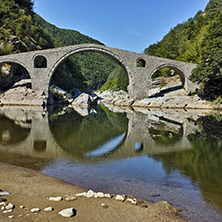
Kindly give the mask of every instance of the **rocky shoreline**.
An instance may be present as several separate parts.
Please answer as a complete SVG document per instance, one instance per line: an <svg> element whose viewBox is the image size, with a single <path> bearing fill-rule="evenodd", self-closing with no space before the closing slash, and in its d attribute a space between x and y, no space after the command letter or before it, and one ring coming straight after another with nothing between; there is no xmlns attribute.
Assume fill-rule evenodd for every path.
<svg viewBox="0 0 222 222"><path fill-rule="evenodd" d="M98 91L93 94L82 93L79 89L74 89L71 93L61 89L55 86L51 86L50 89L51 93L48 99L42 92L34 92L30 87L30 80L22 80L12 85L14 86L7 90L8 91L0 92L0 106L11 105L36 106L56 105L55 104L71 105L74 107L84 107L93 106L97 104L97 102L111 104L116 106L129 107L135 108L136 107L152 108L169 109L206 109L211 110L218 109L222 109L222 106L218 105L218 107L209 101L201 99L197 94L193 96L189 96L187 91L180 85L177 80L172 81L166 86L162 87L158 87L154 84L156 88L152 88L148 97L143 99L132 99L127 92L121 90L116 92L111 91L107 90L102 92Z"/></svg>
<svg viewBox="0 0 222 222"><path fill-rule="evenodd" d="M1 180L0 183L0 207L0 221L7 221L11 220L22 221L61 221L63 217L70 217L70 222L71 220L88 222L86 221L130 221L158 221L162 222L169 221L187 221L178 214L181 210L176 209L170 204L165 201L163 201L156 203L149 203L145 201L139 200L127 195L115 195L105 194L101 192L96 192L72 185L61 180L44 175L36 171L10 165L11 164L0 163Z"/></svg>

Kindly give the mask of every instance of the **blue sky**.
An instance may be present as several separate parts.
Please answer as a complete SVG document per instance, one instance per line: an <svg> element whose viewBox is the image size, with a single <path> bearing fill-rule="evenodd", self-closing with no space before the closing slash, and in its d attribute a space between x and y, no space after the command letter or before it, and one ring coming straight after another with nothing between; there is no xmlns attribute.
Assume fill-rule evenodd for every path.
<svg viewBox="0 0 222 222"><path fill-rule="evenodd" d="M102 0L35 0L34 10L47 21L57 26L56 27L76 30L86 35L98 40L107 46L142 53L149 45L161 40L164 35L168 33L170 29L194 16L200 10L204 10L209 0L125 0L110 0L108 1Z"/></svg>

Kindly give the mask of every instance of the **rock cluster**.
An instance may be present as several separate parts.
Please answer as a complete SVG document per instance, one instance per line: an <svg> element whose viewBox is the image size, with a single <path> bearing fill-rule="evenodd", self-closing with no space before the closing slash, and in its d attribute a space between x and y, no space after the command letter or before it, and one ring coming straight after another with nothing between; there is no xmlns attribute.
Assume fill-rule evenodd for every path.
<svg viewBox="0 0 222 222"><path fill-rule="evenodd" d="M1 94L0 95L0 105L16 105L41 106L46 104L46 101L47 99L43 92L36 92L29 88L29 85L30 81L28 80L22 80L18 82L13 86L13 87Z"/></svg>
<svg viewBox="0 0 222 222"><path fill-rule="evenodd" d="M117 195L105 194L101 192L95 192L91 190L86 191L88 192L79 193L71 195L67 195L63 198L59 196L46 198L48 201L57 202L63 201L72 202L78 200L78 198L82 197L91 198L99 198L103 199L107 198L111 199L111 198L117 201L119 201L132 204L132 205L136 205L147 208L148 207L148 203L146 201L142 201L130 196L122 195ZM30 209L22 205L21 204L18 208L20 209L21 214L18 215L18 212L14 214L13 215L14 211L17 207L11 203L7 203L7 199L5 199L0 202L0 206L3 214L8 214L8 218L11 219L17 217L19 218L24 216L29 217L31 212L31 214L38 214L43 210L37 207L33 208ZM51 212L56 211L58 210L58 214L62 216L62 217L66 217L68 218L73 217L77 215L77 211L74 207L70 207L65 209L55 209L53 207L49 206L43 209L44 212ZM1 189L0 192L0 197L4 196L8 196L11 195L7 192L3 192ZM110 207L106 204L101 202L100 206L104 209L108 209Z"/></svg>
<svg viewBox="0 0 222 222"><path fill-rule="evenodd" d="M151 96L151 97L139 100L134 100L130 99L128 94L125 92L120 91L118 92L105 91L100 93L98 92L98 96L102 98L101 102L103 103L110 104L118 106L126 107L129 106L134 108L135 107L159 108L164 109L172 108L175 109L213 109L212 103L208 101L204 100L201 99L198 95L192 96L183 95L182 90L179 92L174 92L160 96L156 96L156 97Z"/></svg>

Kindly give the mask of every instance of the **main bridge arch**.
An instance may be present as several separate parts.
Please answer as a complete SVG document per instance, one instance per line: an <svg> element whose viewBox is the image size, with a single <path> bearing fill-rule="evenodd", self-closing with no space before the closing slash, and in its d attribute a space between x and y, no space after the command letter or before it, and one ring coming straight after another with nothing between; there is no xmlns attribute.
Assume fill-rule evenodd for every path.
<svg viewBox="0 0 222 222"><path fill-rule="evenodd" d="M101 47L97 46L81 47L72 49L57 59L51 68L48 77L48 82L51 82L51 79L55 71L61 63L65 61L69 57L79 53L90 52L96 52L102 54L111 58L119 64L127 74L129 79L129 82L132 81L132 73L130 69L123 59L111 51Z"/></svg>

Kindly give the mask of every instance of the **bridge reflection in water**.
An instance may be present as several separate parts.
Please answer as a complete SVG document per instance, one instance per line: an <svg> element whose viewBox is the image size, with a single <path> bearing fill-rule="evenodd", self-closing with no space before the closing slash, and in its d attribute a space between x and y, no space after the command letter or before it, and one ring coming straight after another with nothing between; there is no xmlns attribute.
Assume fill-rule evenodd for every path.
<svg viewBox="0 0 222 222"><path fill-rule="evenodd" d="M185 116L179 119L177 116L171 116L167 113L155 112L146 113L129 111L127 114L121 113L122 114L113 113L106 108L105 111L100 108L97 114L83 117L71 108L68 112L52 113L48 115L47 111L26 108L6 107L0 108L0 131L1 135L0 142L0 152L17 153L21 156L36 158L42 158L42 160L52 160L61 157L67 156L83 160L93 155L92 161L96 161L95 156L101 156L113 159L122 159L134 157L146 154L150 155L192 148L186 136L197 128L189 123Z"/></svg>
<svg viewBox="0 0 222 222"><path fill-rule="evenodd" d="M195 141L190 141L189 137L199 130L199 125L194 122L203 114L181 111L177 112L173 111L148 110L128 111L119 110L121 113L115 113L105 107L98 107L94 114L88 115L89 110L79 113L71 108L65 109L56 109L52 111L46 111L41 108L19 107L6 107L0 107L0 161L39 170L46 174L60 178L72 183L100 191L115 193L129 193L139 198L154 201L166 200L175 204L176 207L185 208L184 215L189 219L204 221L221 219L221 215L222 207L220 190L222 189L222 177L220 170L221 162L216 157L220 154L214 153L205 157L205 153L200 153L204 147L196 148ZM204 162L194 163L198 156L203 159L204 155ZM209 144L204 152L211 152ZM209 169L215 169L212 173ZM219 150L214 148L214 152Z"/></svg>

